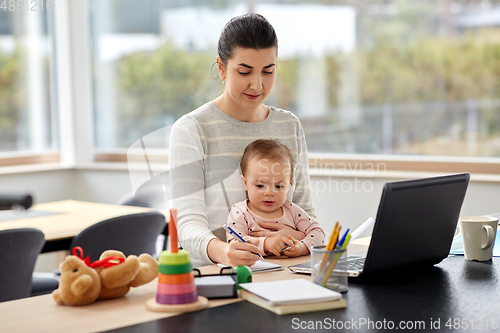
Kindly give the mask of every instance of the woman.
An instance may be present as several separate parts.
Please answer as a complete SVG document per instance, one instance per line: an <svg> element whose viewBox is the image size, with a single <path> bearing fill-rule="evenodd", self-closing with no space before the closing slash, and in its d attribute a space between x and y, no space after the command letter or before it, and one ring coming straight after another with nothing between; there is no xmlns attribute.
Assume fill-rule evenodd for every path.
<svg viewBox="0 0 500 333"><path fill-rule="evenodd" d="M275 80L278 45L274 29L265 18L257 14L247 14L233 18L227 23L221 34L218 45L217 70L226 88L222 95L180 118L173 126L170 138L170 161L173 204L178 210L178 228L180 245L191 253L194 265L221 263L233 266L242 265L253 265L258 259L258 248L252 244L236 242L225 243L225 231L221 227L225 222L231 206L245 199L246 195L238 167L243 151L248 144L260 138L271 138L279 140L290 148L297 163L295 180L288 193L287 198L301 207L311 216L315 217L310 195L307 151L304 133L299 121L292 113L262 104L272 89ZM304 233L280 224L262 223L262 227L269 230L251 234L256 237L282 235L286 237L290 235L299 240L304 237Z"/></svg>

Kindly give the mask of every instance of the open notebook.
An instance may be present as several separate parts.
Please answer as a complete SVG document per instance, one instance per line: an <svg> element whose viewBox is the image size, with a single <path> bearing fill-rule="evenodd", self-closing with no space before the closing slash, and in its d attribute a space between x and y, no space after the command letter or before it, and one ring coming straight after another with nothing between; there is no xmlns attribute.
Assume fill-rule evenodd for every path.
<svg viewBox="0 0 500 333"><path fill-rule="evenodd" d="M346 308L346 302L340 293L322 287L304 279L293 279L291 280L283 280L263 282L245 283L239 285L244 289L241 294L243 298L255 304L280 315L283 314L298 313L325 310L329 309Z"/></svg>
<svg viewBox="0 0 500 333"><path fill-rule="evenodd" d="M272 271L283 270L283 266L278 264L273 263L268 261L264 261L258 260L254 265L250 266L251 271L254 273L268 272ZM219 267L227 267L226 265L218 264Z"/></svg>

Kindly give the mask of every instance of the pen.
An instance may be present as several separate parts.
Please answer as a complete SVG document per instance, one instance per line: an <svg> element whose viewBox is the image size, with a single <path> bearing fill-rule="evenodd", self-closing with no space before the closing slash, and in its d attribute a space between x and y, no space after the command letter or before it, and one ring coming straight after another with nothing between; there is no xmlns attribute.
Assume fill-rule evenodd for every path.
<svg viewBox="0 0 500 333"><path fill-rule="evenodd" d="M226 224L224 224L223 227L225 229L230 233L236 237L236 239L244 243L248 243L238 234L230 227ZM257 253L256 253L260 258L260 260L265 261L261 254Z"/></svg>
<svg viewBox="0 0 500 333"><path fill-rule="evenodd" d="M281 251L282 252L287 251L288 250L292 248L293 247L286 245L288 246ZM289 241L293 244L291 245L295 245L292 239L289 239Z"/></svg>
<svg viewBox="0 0 500 333"><path fill-rule="evenodd" d="M329 239L328 243L325 248L326 251L330 251L334 249L335 245L337 242L339 233L341 228L339 222L336 222L335 226ZM312 277L313 281L317 284L320 282L321 278L321 273L326 266L328 262L329 258L329 253L325 252L322 257L319 268L316 272L316 274Z"/></svg>
<svg viewBox="0 0 500 333"><path fill-rule="evenodd" d="M345 233L341 239L334 248L338 247L342 247L345 241L346 237L349 233L350 229L347 229ZM352 235L351 236L352 238Z"/></svg>

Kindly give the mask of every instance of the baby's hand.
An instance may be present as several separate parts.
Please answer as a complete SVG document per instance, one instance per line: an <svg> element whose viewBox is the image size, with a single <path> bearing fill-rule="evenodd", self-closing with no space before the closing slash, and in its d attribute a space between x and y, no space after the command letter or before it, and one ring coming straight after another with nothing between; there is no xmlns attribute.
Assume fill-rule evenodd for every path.
<svg viewBox="0 0 500 333"><path fill-rule="evenodd" d="M259 240L257 238L249 236L244 236L243 238L246 242L251 244L254 245L258 246L259 244Z"/></svg>
<svg viewBox="0 0 500 333"><path fill-rule="evenodd" d="M281 256L281 252L286 248L288 247L292 247L293 245L290 240L283 236L273 236L271 237L267 237L265 240L264 245L264 249L266 253L268 252L272 253L277 256Z"/></svg>
<svg viewBox="0 0 500 333"><path fill-rule="evenodd" d="M291 248L284 251L283 252L286 256L291 257L297 257L309 254L309 250L305 244L301 241L299 241L295 239L291 236L289 236L289 242L293 242L294 244Z"/></svg>

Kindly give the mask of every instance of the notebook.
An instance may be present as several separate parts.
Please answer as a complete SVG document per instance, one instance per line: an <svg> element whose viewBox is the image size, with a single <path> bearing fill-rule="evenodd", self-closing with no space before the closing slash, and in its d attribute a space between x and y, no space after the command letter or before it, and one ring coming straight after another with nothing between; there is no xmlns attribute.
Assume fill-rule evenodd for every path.
<svg viewBox="0 0 500 333"><path fill-rule="evenodd" d="M284 269L282 265L273 263L268 261L264 261L258 260L254 265L250 266L252 273L258 273L274 271L282 270ZM220 267L228 267L228 266L220 264L217 265Z"/></svg>
<svg viewBox="0 0 500 333"><path fill-rule="evenodd" d="M402 268L436 264L448 256L470 178L470 173L459 174L405 181L394 182L385 184L380 201L368 252L347 257L348 263L348 276L353 277L390 270L395 271ZM310 267L300 267L294 269L304 274L308 269L310 275Z"/></svg>
<svg viewBox="0 0 500 333"><path fill-rule="evenodd" d="M308 312L326 310L346 307L346 302L340 293L322 287L304 279L293 279L291 280L283 280L263 282L246 283L240 284L243 289L241 294L243 298L255 304L275 313L280 315L284 314Z"/></svg>

